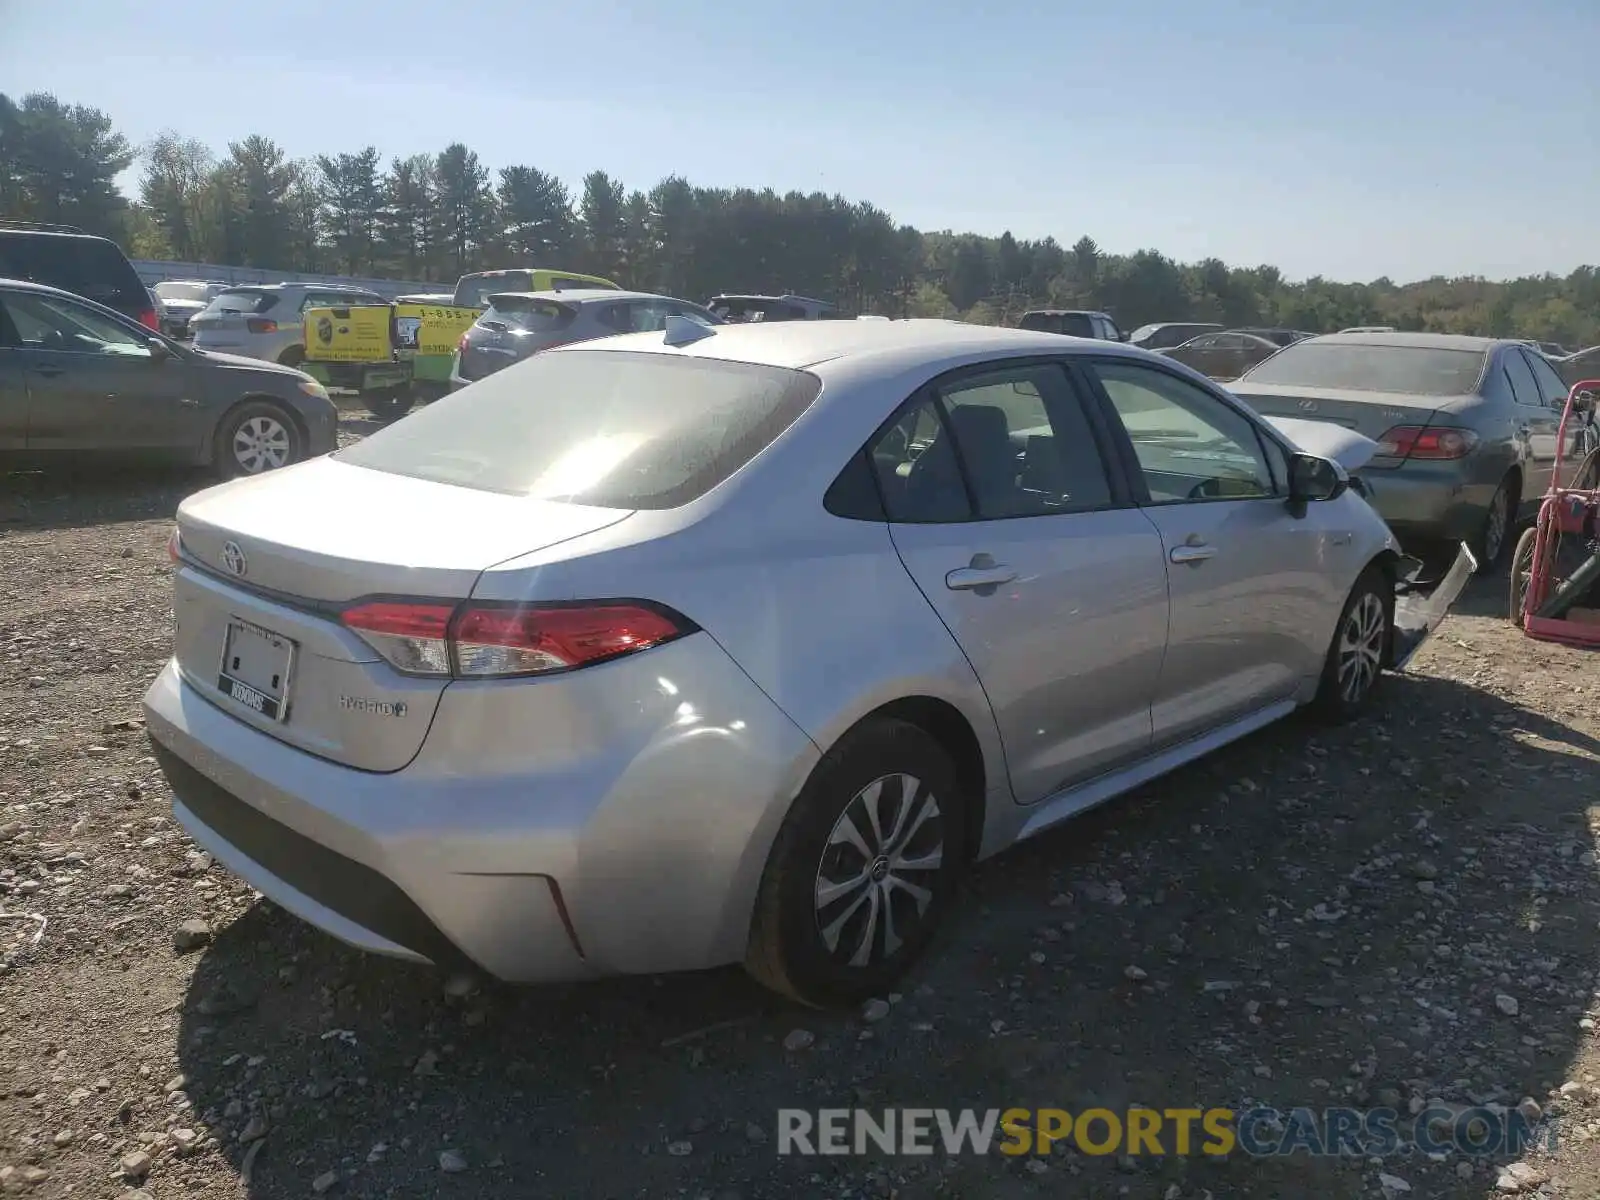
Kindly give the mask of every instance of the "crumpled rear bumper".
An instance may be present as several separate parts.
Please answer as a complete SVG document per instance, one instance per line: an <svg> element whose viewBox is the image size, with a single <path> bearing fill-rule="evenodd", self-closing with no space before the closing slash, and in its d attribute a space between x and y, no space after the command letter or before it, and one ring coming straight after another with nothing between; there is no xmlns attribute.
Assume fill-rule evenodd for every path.
<svg viewBox="0 0 1600 1200"><path fill-rule="evenodd" d="M1419 562L1397 584L1394 618L1394 641L1391 669L1402 672L1427 639L1438 627L1478 569L1477 560L1465 543L1461 543L1456 557L1450 568L1436 586L1424 592L1413 582Z"/></svg>

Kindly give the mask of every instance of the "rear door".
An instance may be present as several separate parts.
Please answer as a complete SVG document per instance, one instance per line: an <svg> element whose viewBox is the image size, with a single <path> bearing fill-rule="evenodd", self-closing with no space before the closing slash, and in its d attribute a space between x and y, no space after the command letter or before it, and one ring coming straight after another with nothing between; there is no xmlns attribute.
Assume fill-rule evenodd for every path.
<svg viewBox="0 0 1600 1200"><path fill-rule="evenodd" d="M25 448L28 409L26 384L21 353L16 332L4 307L4 296L0 293L0 451L18 451Z"/></svg>
<svg viewBox="0 0 1600 1200"><path fill-rule="evenodd" d="M1145 514L1159 530L1170 598L1168 643L1152 708L1153 735L1158 747L1178 743L1291 698L1298 687L1319 670L1344 597L1331 580L1339 542L1313 519L1297 519L1286 506L1287 462L1275 443L1261 435L1250 418L1208 390L1161 368L1131 360L1092 360L1087 366L1117 418L1125 457L1139 473Z"/></svg>
<svg viewBox="0 0 1600 1200"><path fill-rule="evenodd" d="M11 291L2 300L18 334L21 360L28 392L28 450L45 451L84 449L186 449L198 447L201 430L195 367L181 358L153 355L143 330L114 321L75 301Z"/></svg>
<svg viewBox="0 0 1600 1200"><path fill-rule="evenodd" d="M997 718L1016 801L1026 805L1141 756L1151 743L1150 706L1166 641L1167 597L1160 538L1109 465L1108 442L1096 408L1082 401L1057 363L1002 361L956 373L919 392L870 448L899 554L906 568L972 664Z"/></svg>
<svg viewBox="0 0 1600 1200"><path fill-rule="evenodd" d="M1538 388L1549 421L1553 422L1552 439L1559 437L1559 424L1564 411L1569 389L1544 355L1529 353L1526 357ZM1584 451L1581 441L1581 430L1569 429L1567 444L1561 447L1563 484L1569 483L1579 464L1578 460ZM1537 500L1539 495L1527 494L1524 500Z"/></svg>
<svg viewBox="0 0 1600 1200"><path fill-rule="evenodd" d="M1500 365L1506 376L1514 402L1515 436L1521 445L1524 475L1521 492L1522 505L1526 507L1542 498L1553 480L1560 415L1560 411L1551 407L1546 398L1546 389L1541 388L1527 353L1515 346L1501 350Z"/></svg>

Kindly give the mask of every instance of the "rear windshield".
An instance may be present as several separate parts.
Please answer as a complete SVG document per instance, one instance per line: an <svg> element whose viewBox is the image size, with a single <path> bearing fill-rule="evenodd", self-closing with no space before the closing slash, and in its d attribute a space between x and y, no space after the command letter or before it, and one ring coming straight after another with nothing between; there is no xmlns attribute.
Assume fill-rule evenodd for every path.
<svg viewBox="0 0 1600 1200"><path fill-rule="evenodd" d="M208 302L212 291L206 284L164 281L154 285L154 293L164 300Z"/></svg>
<svg viewBox="0 0 1600 1200"><path fill-rule="evenodd" d="M1019 329L1049 332L1079 337L1092 338L1096 336L1094 326L1087 315L1074 313L1064 314L1029 313L1024 315L1019 324Z"/></svg>
<svg viewBox="0 0 1600 1200"><path fill-rule="evenodd" d="M100 238L72 235L0 232L0 276L54 286L127 313L150 309L150 295L129 262L114 243Z"/></svg>
<svg viewBox="0 0 1600 1200"><path fill-rule="evenodd" d="M213 298L206 311L211 314L227 312L234 313L260 314L269 311L279 302L280 293L261 289L237 288L221 292Z"/></svg>
<svg viewBox="0 0 1600 1200"><path fill-rule="evenodd" d="M462 307L481 308L486 305L490 296L496 293L514 291L533 291L531 273L524 271L509 271L484 275L466 276L459 281L455 295L455 306Z"/></svg>
<svg viewBox="0 0 1600 1200"><path fill-rule="evenodd" d="M1287 347L1246 374L1245 379L1253 383L1435 396L1457 396L1474 392L1484 371L1486 351L1301 341Z"/></svg>
<svg viewBox="0 0 1600 1200"><path fill-rule="evenodd" d="M489 302L489 306L478 321L486 326L492 322L531 332L546 332L560 329L572 323L575 313L565 305L532 296L497 295Z"/></svg>
<svg viewBox="0 0 1600 1200"><path fill-rule="evenodd" d="M616 508L667 509L689 503L734 474L797 419L820 393L820 380L807 373L770 366L622 351L576 350L537 355L437 401L335 455L350 464L404 476L492 492Z"/></svg>

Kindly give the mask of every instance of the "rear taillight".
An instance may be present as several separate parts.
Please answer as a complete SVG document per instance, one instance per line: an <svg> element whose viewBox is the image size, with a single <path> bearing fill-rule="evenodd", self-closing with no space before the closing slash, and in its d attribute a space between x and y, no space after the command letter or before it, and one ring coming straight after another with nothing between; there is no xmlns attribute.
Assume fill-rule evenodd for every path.
<svg viewBox="0 0 1600 1200"><path fill-rule="evenodd" d="M279 328L278 323L272 319L253 317L247 317L246 322L247 330L252 333L259 334L276 333Z"/></svg>
<svg viewBox="0 0 1600 1200"><path fill-rule="evenodd" d="M426 601L375 601L357 605L344 611L341 620L396 668L409 674L481 678L539 675L572 670L645 650L695 631L693 623L667 608L643 601L621 600L561 605L464 603L459 606Z"/></svg>
<svg viewBox="0 0 1600 1200"><path fill-rule="evenodd" d="M181 540L179 528L174 527L167 542L166 550L170 561L175 564L181 562Z"/></svg>
<svg viewBox="0 0 1600 1200"><path fill-rule="evenodd" d="M1397 426L1388 430L1378 439L1380 456L1404 460L1453 460L1463 458L1479 444L1478 435L1471 430L1445 427Z"/></svg>
<svg viewBox="0 0 1600 1200"><path fill-rule="evenodd" d="M158 316L155 309L150 308L139 311L138 319L140 324L158 333L160 328Z"/></svg>
<svg viewBox="0 0 1600 1200"><path fill-rule="evenodd" d="M458 354L464 354L468 348L470 333L464 333L458 342L457 351Z"/></svg>

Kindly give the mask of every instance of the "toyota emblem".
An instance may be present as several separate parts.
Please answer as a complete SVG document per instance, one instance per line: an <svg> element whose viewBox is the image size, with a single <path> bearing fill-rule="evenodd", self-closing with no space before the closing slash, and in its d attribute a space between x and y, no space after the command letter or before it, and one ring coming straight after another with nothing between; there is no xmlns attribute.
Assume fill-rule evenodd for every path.
<svg viewBox="0 0 1600 1200"><path fill-rule="evenodd" d="M222 564L227 571L236 577L244 577L248 570L248 562L242 547L236 542L231 540L224 543L222 554Z"/></svg>
<svg viewBox="0 0 1600 1200"><path fill-rule="evenodd" d="M1317 402L1312 399L1303 399L1299 401L1298 406L1302 411L1312 412L1317 410L1318 406Z"/></svg>

